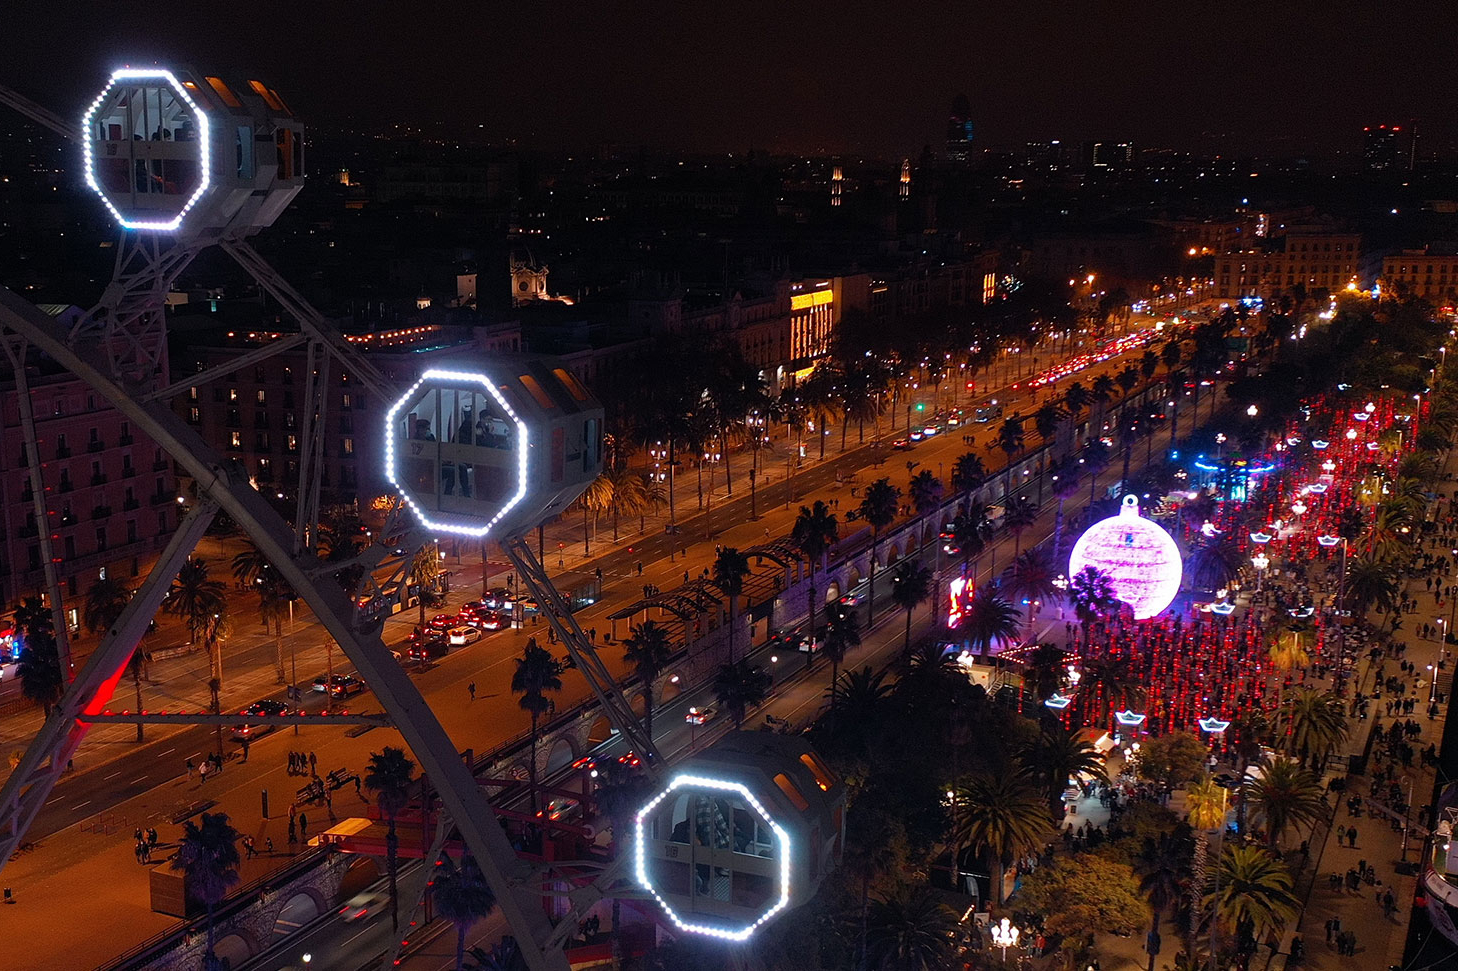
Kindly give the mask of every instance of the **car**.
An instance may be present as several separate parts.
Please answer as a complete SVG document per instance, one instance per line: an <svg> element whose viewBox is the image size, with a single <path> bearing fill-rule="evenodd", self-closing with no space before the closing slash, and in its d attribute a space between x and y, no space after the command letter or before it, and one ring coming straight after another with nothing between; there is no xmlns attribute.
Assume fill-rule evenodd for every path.
<svg viewBox="0 0 1458 971"><path fill-rule="evenodd" d="M481 638L482 633L479 628L467 625L461 625L450 629L447 633L450 646L465 646L473 643Z"/></svg>
<svg viewBox="0 0 1458 971"><path fill-rule="evenodd" d="M488 611L483 613L475 615L474 625L486 630L498 630L505 626L505 619L501 613L494 611Z"/></svg>
<svg viewBox="0 0 1458 971"><path fill-rule="evenodd" d="M986 423L1001 417L1003 413L1002 405L994 403L977 409L974 414L974 420L979 423Z"/></svg>
<svg viewBox="0 0 1458 971"><path fill-rule="evenodd" d="M366 690L367 686L363 680L351 675L335 674L332 680L331 697L346 698ZM313 690L317 692L324 692L326 688L326 675L320 675L314 679Z"/></svg>
<svg viewBox="0 0 1458 971"><path fill-rule="evenodd" d="M390 899L388 893L382 890L361 892L345 903L338 913L341 920L350 923L369 918L385 911Z"/></svg>
<svg viewBox="0 0 1458 971"><path fill-rule="evenodd" d="M931 437L940 433L940 426L933 424L927 424L922 430L925 437Z"/></svg>
<svg viewBox="0 0 1458 971"><path fill-rule="evenodd" d="M843 596L839 599L839 603L846 606L855 606L861 603L864 596L864 591L854 591Z"/></svg>
<svg viewBox="0 0 1458 971"><path fill-rule="evenodd" d="M489 590L483 601L488 608L497 610L510 609L515 601L514 595L505 587L500 587Z"/></svg>
<svg viewBox="0 0 1458 971"><path fill-rule="evenodd" d="M438 614L427 623L427 628L434 632L444 632L457 624L458 620L456 616L443 614Z"/></svg>
<svg viewBox="0 0 1458 971"><path fill-rule="evenodd" d="M704 725L715 717L716 712L713 707L690 707L687 712L685 717L686 723L697 726Z"/></svg>
<svg viewBox="0 0 1458 971"><path fill-rule="evenodd" d="M921 429L915 429L910 432L908 437L912 443L919 442L923 440L925 436Z"/></svg>
<svg viewBox="0 0 1458 971"><path fill-rule="evenodd" d="M441 635L434 635L425 637L422 641L415 641L413 638L407 653L410 659L419 661L444 656L448 653L449 649L447 638Z"/></svg>
<svg viewBox="0 0 1458 971"><path fill-rule="evenodd" d="M483 599L467 602L461 608L460 614L468 614L473 616L477 616L492 612L497 608Z"/></svg>
<svg viewBox="0 0 1458 971"><path fill-rule="evenodd" d="M895 450L908 450L912 448L912 443L905 438L894 440L891 447Z"/></svg>
<svg viewBox="0 0 1458 971"><path fill-rule="evenodd" d="M285 702L272 699L262 699L253 703L239 712L240 716L257 715L286 715L290 710ZM274 730L278 726L271 724L249 724L245 722L234 725L231 731L232 737L238 741L251 741Z"/></svg>

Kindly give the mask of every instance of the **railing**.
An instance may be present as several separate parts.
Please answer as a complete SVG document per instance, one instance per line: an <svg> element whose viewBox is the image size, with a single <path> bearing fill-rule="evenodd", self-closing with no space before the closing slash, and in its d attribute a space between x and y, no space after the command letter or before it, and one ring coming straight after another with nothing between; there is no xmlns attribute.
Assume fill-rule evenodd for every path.
<svg viewBox="0 0 1458 971"><path fill-rule="evenodd" d="M134 498L128 498L123 501L122 507L124 511L133 511L139 508L140 504L138 500Z"/></svg>
<svg viewBox="0 0 1458 971"><path fill-rule="evenodd" d="M218 925L259 902L259 895L274 886L282 886L311 870L328 857L333 850L321 847L299 857L282 869L237 889L215 910L214 921ZM188 920L182 927L175 927L157 934L115 958L97 967L94 971L139 971L155 961L158 956L172 950L189 939L191 935L205 933L206 915Z"/></svg>
<svg viewBox="0 0 1458 971"><path fill-rule="evenodd" d="M152 468L154 472L159 471L164 471L170 468L171 464L169 460L164 458L154 462Z"/></svg>
<svg viewBox="0 0 1458 971"><path fill-rule="evenodd" d="M96 453L104 450L106 446L104 442L100 440L88 442L87 449L88 453Z"/></svg>

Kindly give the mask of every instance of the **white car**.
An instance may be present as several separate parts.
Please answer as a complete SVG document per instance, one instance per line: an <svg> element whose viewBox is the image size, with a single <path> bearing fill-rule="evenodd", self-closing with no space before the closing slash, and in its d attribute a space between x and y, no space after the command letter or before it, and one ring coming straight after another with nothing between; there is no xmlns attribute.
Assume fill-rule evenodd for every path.
<svg viewBox="0 0 1458 971"><path fill-rule="evenodd" d="M481 630L473 626L464 625L452 628L448 631L448 641L451 646L463 646L471 644L480 639L482 635Z"/></svg>
<svg viewBox="0 0 1458 971"><path fill-rule="evenodd" d="M369 917L382 912L387 908L389 901L388 893L384 891L365 891L351 898L339 911L340 918L347 923L365 919Z"/></svg>
<svg viewBox="0 0 1458 971"><path fill-rule="evenodd" d="M714 708L710 707L691 707L687 712L685 717L688 724L699 726L705 724L714 718L716 713Z"/></svg>

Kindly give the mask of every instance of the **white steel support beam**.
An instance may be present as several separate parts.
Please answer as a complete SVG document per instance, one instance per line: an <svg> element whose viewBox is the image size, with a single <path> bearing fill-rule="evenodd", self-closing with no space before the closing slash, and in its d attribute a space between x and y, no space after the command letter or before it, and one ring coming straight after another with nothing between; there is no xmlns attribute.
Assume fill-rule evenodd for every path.
<svg viewBox="0 0 1458 971"><path fill-rule="evenodd" d="M147 577L69 687L0 790L0 869L10 860L89 729L89 723L79 719L87 711L99 710L105 705L178 572L204 534L218 508L212 502L200 502L179 527Z"/></svg>
<svg viewBox="0 0 1458 971"><path fill-rule="evenodd" d="M70 346L54 321L12 292L0 288L0 326L16 331L106 398L122 414L169 453L195 480L200 494L213 500L239 524L290 585L301 595L366 680L432 782L483 871L532 971L567 971L568 964L562 950L543 951L552 928L533 883L533 868L516 854L479 786L419 691L380 640L378 622L363 633L351 624L354 608L350 594L331 578L310 579L307 570L316 564L311 556L294 556L292 529L244 478L230 475L227 462L179 417L157 402L141 402L111 376L104 349L88 345Z"/></svg>
<svg viewBox="0 0 1458 971"><path fill-rule="evenodd" d="M523 539L519 537L501 540L501 546L522 580L533 593L551 625L598 700L604 712L632 750L642 756L644 769L650 777L656 779L659 773L659 756L615 679L602 662L595 648L577 623L569 607L550 581L544 568Z"/></svg>
<svg viewBox="0 0 1458 971"><path fill-rule="evenodd" d="M209 383L233 372L241 372L261 362L295 347L306 339L303 334L291 334L233 358L226 363L201 371L154 391L138 396L141 401L166 400L187 389Z"/></svg>

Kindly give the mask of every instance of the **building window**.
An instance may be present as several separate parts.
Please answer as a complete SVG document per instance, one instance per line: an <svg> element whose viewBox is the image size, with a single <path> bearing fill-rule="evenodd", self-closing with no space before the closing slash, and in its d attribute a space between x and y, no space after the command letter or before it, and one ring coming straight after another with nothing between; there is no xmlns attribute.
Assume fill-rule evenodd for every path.
<svg viewBox="0 0 1458 971"><path fill-rule="evenodd" d="M289 452L296 452L298 447L297 436L293 434L286 435L286 447Z"/></svg>
<svg viewBox="0 0 1458 971"><path fill-rule="evenodd" d="M138 538L137 529L137 524L135 520L128 520L126 523L126 543L132 543L136 542Z"/></svg>
<svg viewBox="0 0 1458 971"><path fill-rule="evenodd" d="M237 431L232 431L230 434L230 447L235 448L241 448L241 432Z"/></svg>
<svg viewBox="0 0 1458 971"><path fill-rule="evenodd" d="M350 437L345 437L343 440L343 455L353 455L354 449L353 439Z"/></svg>
<svg viewBox="0 0 1458 971"><path fill-rule="evenodd" d="M189 388L188 400L192 402L197 402L199 399L199 391L198 387L194 386Z"/></svg>
<svg viewBox="0 0 1458 971"><path fill-rule="evenodd" d="M266 371L263 365L259 365L255 367L255 381L260 384L266 382ZM258 394L262 395L261 390ZM260 401L263 401L260 396Z"/></svg>
<svg viewBox="0 0 1458 971"><path fill-rule="evenodd" d="M256 402L260 405L265 405L267 396L265 389L260 389L256 391Z"/></svg>
<svg viewBox="0 0 1458 971"><path fill-rule="evenodd" d="M98 551L104 551L108 548L107 541L107 532L104 526L96 528L96 547Z"/></svg>
<svg viewBox="0 0 1458 971"><path fill-rule="evenodd" d="M189 410L189 422L194 425L200 424L200 409L196 407L191 407Z"/></svg>
<svg viewBox="0 0 1458 971"><path fill-rule="evenodd" d="M238 392L236 388L229 388L227 392L229 402L235 402L238 400Z"/></svg>

